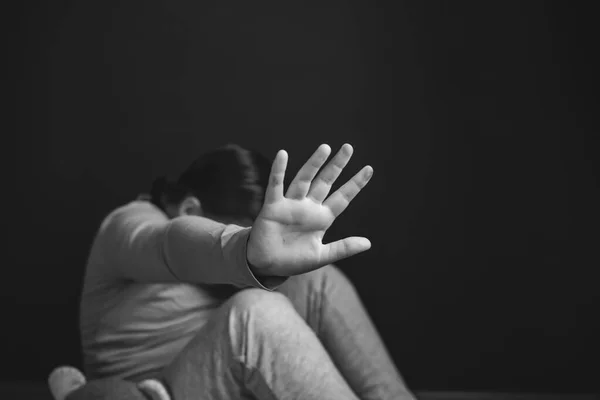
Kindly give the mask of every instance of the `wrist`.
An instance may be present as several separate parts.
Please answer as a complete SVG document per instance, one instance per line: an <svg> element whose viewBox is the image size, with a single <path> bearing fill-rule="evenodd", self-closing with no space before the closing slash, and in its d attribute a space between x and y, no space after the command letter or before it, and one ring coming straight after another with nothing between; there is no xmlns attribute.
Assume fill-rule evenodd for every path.
<svg viewBox="0 0 600 400"><path fill-rule="evenodd" d="M246 245L246 261L252 272L258 275L263 276L268 276L272 275L269 271L268 264L264 261L268 258L265 256L265 252L257 248L256 242L253 238L253 229L250 229Z"/></svg>
<svg viewBox="0 0 600 400"><path fill-rule="evenodd" d="M266 276L265 273L265 272L258 268L252 263L251 263L249 259L247 257L247 262L248 266L252 273L253 274L257 277L262 277Z"/></svg>
<svg viewBox="0 0 600 400"><path fill-rule="evenodd" d="M269 290L273 290L278 287L286 281L289 277L281 276L276 276L271 274L267 272L263 269L258 269L254 267L249 263L248 264L249 269L255 280L265 289Z"/></svg>

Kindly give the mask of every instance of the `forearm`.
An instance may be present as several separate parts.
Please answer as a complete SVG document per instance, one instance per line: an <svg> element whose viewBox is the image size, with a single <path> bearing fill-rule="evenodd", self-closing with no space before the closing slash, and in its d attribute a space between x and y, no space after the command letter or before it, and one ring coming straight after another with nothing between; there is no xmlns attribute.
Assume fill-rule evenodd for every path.
<svg viewBox="0 0 600 400"><path fill-rule="evenodd" d="M250 275L246 262L246 245L250 228L244 228L233 225L224 225L208 219L199 217L185 216L171 220L166 230L163 244L164 248L165 264L174 275L183 282L209 284L232 284L238 286L245 286Z"/></svg>
<svg viewBox="0 0 600 400"><path fill-rule="evenodd" d="M247 243L251 228L245 228L235 225L224 225L208 219L196 217L182 217L172 220L165 236L165 261L174 275L181 281L192 283L215 284L229 284L239 287L262 287L266 289L270 289L282 283L286 278L273 277L257 274L255 269L250 266L247 260Z"/></svg>
<svg viewBox="0 0 600 400"><path fill-rule="evenodd" d="M270 289L284 280L262 276L255 276L247 262L247 245L250 229L234 225L225 225L209 219L195 216L184 216L168 220L166 216L147 203L143 202L134 202L112 213L103 223L99 233L100 240L107 258L106 262L115 278L124 278L139 282L182 282L194 284L228 284L240 287L256 287Z"/></svg>
<svg viewBox="0 0 600 400"><path fill-rule="evenodd" d="M255 271L247 263L247 245L250 229L234 225L227 225L205 218L194 216L183 216L170 219L146 202L134 202L117 210L107 217L100 230L99 237L106 259L106 264L115 278L124 278L139 282L181 282L193 284L226 284L241 287L257 287L271 290L283 282L286 278L271 278L263 274L255 276Z"/></svg>

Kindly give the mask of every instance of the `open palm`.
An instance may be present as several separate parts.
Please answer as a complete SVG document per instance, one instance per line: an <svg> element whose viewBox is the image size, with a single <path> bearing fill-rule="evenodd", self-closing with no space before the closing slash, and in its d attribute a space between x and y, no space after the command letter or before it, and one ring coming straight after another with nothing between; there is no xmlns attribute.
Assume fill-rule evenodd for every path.
<svg viewBox="0 0 600 400"><path fill-rule="evenodd" d="M329 146L321 145L298 172L284 196L283 185L287 161L287 154L284 150L279 151L273 163L264 203L259 215L253 225L248 243L247 254L248 261L256 271L265 275L280 276L288 276L302 274L369 249L371 243L364 237L350 237L323 245L322 240L326 231L337 217L343 212L352 200L368 182L374 172L370 166L366 166L347 182L332 194L328 195L333 184L352 156L353 150L349 144L345 144L327 165L321 170L331 151Z"/></svg>

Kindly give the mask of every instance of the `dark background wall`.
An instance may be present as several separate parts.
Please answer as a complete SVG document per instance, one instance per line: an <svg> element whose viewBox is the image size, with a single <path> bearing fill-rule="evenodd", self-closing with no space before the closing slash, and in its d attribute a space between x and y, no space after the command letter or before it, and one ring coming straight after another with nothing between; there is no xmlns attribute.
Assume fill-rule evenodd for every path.
<svg viewBox="0 0 600 400"><path fill-rule="evenodd" d="M416 389L563 391L595 391L598 375L598 291L594 273L598 266L599 185L596 146L598 100L594 72L595 26L590 9L543 2L425 2L416 1L340 2L207 2L172 0L125 2L32 2L18 11L4 14L10 27L5 48L9 67L4 94L10 99L4 126L7 159L11 160L6 185L5 261L2 283L2 379L43 380L55 365L79 362L76 313L79 287L90 242L103 215L147 189L156 174L177 174L197 154L230 141L253 147L272 157L280 147L289 150L291 172L323 141L337 147L348 141L357 149L345 178L367 162L375 168L375 178L330 231L330 239L356 234L371 237L373 250L339 264L354 281L409 385Z"/></svg>

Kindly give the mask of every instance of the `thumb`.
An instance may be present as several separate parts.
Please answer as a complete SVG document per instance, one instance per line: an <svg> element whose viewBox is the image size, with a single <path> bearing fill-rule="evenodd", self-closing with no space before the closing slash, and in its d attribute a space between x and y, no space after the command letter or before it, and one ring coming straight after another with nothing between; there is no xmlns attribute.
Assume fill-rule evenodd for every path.
<svg viewBox="0 0 600 400"><path fill-rule="evenodd" d="M321 258L321 262L323 265L327 265L370 249L371 243L367 238L361 237L349 237L325 245Z"/></svg>
<svg viewBox="0 0 600 400"><path fill-rule="evenodd" d="M150 379L142 381L138 385L138 389L147 395L153 400L171 400L169 395L166 389L162 383L154 379Z"/></svg>

